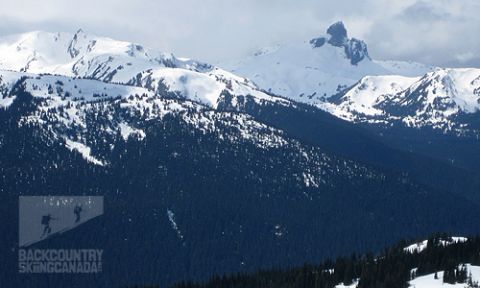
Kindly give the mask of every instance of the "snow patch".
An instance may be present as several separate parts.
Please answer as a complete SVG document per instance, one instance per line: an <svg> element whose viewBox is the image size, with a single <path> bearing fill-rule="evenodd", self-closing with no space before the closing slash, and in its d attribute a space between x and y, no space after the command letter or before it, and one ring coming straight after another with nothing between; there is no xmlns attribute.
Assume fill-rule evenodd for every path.
<svg viewBox="0 0 480 288"><path fill-rule="evenodd" d="M418 242L409 246L404 248L404 251L410 253L415 253L415 252L419 253L426 249L428 245L428 240L423 240L425 241ZM451 239L444 240L446 239L439 240L439 245L443 246L447 246L453 244L466 242L469 238L461 237L451 237Z"/></svg>
<svg viewBox="0 0 480 288"><path fill-rule="evenodd" d="M16 96L11 96L13 97L0 98L0 108L6 109L7 108L13 103L16 98Z"/></svg>
<svg viewBox="0 0 480 288"><path fill-rule="evenodd" d="M72 151L76 151L80 153L83 157L87 161L96 165L103 166L105 166L105 163L99 160L91 155L91 148L79 142L75 142L65 138L67 148Z"/></svg>
<svg viewBox="0 0 480 288"><path fill-rule="evenodd" d="M302 172L304 173L302 173L304 183L306 187L313 187L318 188L319 186L315 180L315 177L309 173Z"/></svg>
<svg viewBox="0 0 480 288"><path fill-rule="evenodd" d="M145 137L146 136L144 131L140 129L136 129L132 127L125 123L120 123L119 126L120 132L124 140L127 141L130 136L136 136L138 140L143 140Z"/></svg>
<svg viewBox="0 0 480 288"><path fill-rule="evenodd" d="M183 240L184 236L183 235L178 227L178 226L175 220L175 216L174 212L169 209L167 209L167 215L170 223L173 229L177 234L180 239Z"/></svg>
<svg viewBox="0 0 480 288"><path fill-rule="evenodd" d="M356 280L354 281L353 282L353 283L349 285L345 285L342 283L339 284L334 287L337 288L356 288L358 284L358 282L360 281Z"/></svg>

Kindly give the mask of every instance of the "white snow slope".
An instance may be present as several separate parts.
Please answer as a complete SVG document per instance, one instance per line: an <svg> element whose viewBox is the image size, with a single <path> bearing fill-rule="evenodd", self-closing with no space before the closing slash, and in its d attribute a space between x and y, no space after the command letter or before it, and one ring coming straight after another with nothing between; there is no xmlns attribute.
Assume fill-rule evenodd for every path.
<svg viewBox="0 0 480 288"><path fill-rule="evenodd" d="M468 129L468 124L460 121L457 116L480 112L480 69L473 68L439 69L428 73L421 77L385 76L366 76L348 90L338 99L330 103L322 104L324 109L337 116L346 120L356 122L381 123L390 123L396 121L400 121L408 127L422 127L427 126L444 130L443 131Z"/></svg>
<svg viewBox="0 0 480 288"><path fill-rule="evenodd" d="M236 76L231 73L214 66L189 59L177 58L173 54L160 52L137 44L89 35L80 30L74 35L66 33L50 33L37 31L18 35L14 35L0 38L0 70L6 70L39 74L43 73L93 79L113 83L127 84L133 86L140 86L154 92L160 89L166 89L171 92L180 94L184 97L215 108L219 97L224 89L234 96L243 95L251 95L258 99L262 99L280 101L260 92L253 83L244 78Z"/></svg>

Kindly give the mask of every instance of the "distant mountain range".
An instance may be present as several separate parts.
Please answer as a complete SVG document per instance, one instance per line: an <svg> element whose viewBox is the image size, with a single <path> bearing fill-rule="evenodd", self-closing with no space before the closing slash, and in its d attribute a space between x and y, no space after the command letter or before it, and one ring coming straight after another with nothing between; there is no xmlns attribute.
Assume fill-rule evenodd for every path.
<svg viewBox="0 0 480 288"><path fill-rule="evenodd" d="M348 38L347 31L342 22L337 22L328 28L326 35L301 43L284 45L263 49L250 57L236 61L225 63L233 72L251 79L263 89L272 93L285 96L295 101L311 104L347 121L389 125L397 124L415 128L426 127L461 134L479 135L479 127L470 122L469 116L480 111L480 69L445 69L428 66L413 62L381 61L371 60L366 43L354 38Z"/></svg>
<svg viewBox="0 0 480 288"><path fill-rule="evenodd" d="M324 36L318 37L299 43L287 43L261 49L252 55L242 59L229 61L219 65L227 68L237 74L247 77L256 83L262 88L272 93L285 96L297 101L317 105L322 104L333 95L340 93L356 83L365 76L400 75L411 77L420 76L436 68L414 62L390 61L382 61L372 60L367 49L367 45L364 41L348 37L347 30L342 22L337 22L329 27Z"/></svg>

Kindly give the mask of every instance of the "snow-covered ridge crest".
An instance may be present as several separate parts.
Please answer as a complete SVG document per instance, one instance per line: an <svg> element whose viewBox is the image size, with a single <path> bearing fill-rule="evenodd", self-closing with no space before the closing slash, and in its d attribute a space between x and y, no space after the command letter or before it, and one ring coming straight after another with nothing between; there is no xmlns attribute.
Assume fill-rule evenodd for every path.
<svg viewBox="0 0 480 288"><path fill-rule="evenodd" d="M353 86L339 99L331 99L331 102L338 104L330 111L338 117L351 121L362 119L368 119L367 116L376 116L386 114L379 106L384 101L403 91L421 78L419 77L407 77L395 75L388 75L386 76L367 76L361 79L357 84Z"/></svg>
<svg viewBox="0 0 480 288"><path fill-rule="evenodd" d="M195 66L196 62L188 60L180 61L171 54L156 51L137 44L89 35L80 30L76 34L64 33L53 33L38 31L4 37L0 38L0 68L5 69L24 72L57 74L71 76L99 78L107 76L100 72L112 71L120 65L130 63L126 66L144 64L143 68L159 65L168 67L173 66ZM102 67L100 66L109 62L108 66ZM201 62L196 65L201 66Z"/></svg>
<svg viewBox="0 0 480 288"><path fill-rule="evenodd" d="M401 104L407 106L420 100L434 109L441 109L447 106L453 107L450 111L445 111L445 116L449 116L449 113L454 113L460 111L468 113L473 113L480 110L480 69L470 68L459 68L457 69L441 69L428 73L413 85L406 90L402 95L398 95L399 99L403 98ZM447 101L442 103L436 102L439 99L444 99Z"/></svg>
<svg viewBox="0 0 480 288"><path fill-rule="evenodd" d="M480 69L471 68L439 69L428 73L421 77L385 76L368 76L363 78L341 95L320 106L331 113L346 120L356 122L379 123L389 124L399 122L409 127L430 127L447 131L465 132L469 127L468 123L463 123L459 116L480 112Z"/></svg>
<svg viewBox="0 0 480 288"><path fill-rule="evenodd" d="M38 31L0 38L0 69L38 74L46 74L61 75L70 77L94 79L106 82L123 84L142 87L154 92L162 92L169 91L216 109L220 97L223 91L227 91L233 96L250 95L257 99L276 101L280 100L262 93L253 82L209 64L185 58L178 58L170 53L165 53L134 43L119 41L104 37L99 37L87 34L80 30L76 34L62 33L51 33Z"/></svg>

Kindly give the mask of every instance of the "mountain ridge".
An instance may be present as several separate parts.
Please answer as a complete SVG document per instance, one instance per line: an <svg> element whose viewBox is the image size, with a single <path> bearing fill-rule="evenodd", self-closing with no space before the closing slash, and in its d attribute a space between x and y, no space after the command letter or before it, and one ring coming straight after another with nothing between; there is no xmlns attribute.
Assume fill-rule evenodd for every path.
<svg viewBox="0 0 480 288"><path fill-rule="evenodd" d="M296 43L279 46L240 60L225 64L230 70L255 82L260 88L296 101L313 105L345 120L357 123L365 122L387 126L394 124L414 128L428 127L442 132L473 137L477 137L479 131L464 115L478 113L480 100L478 84L474 83L480 74L480 70L472 68L449 68L429 67L420 63L372 60L363 41L348 37L347 30L342 22L336 22L327 29L327 36L314 38L307 43Z"/></svg>
<svg viewBox="0 0 480 288"><path fill-rule="evenodd" d="M0 39L0 69L9 71L28 72L35 74L50 74L93 79L108 82L143 87L153 91L166 88L174 92L180 92L186 97L216 108L217 101L223 90L227 90L233 95L254 95L258 97L270 97L260 92L254 84L246 79L234 75L215 66L186 58L178 58L171 54L144 47L138 44L89 35L80 30L73 35L68 33L51 33L39 31L4 37Z"/></svg>
<svg viewBox="0 0 480 288"><path fill-rule="evenodd" d="M380 61L371 59L365 42L354 38L349 38L344 23L340 21L331 25L327 30L325 35L300 43L289 43L261 49L252 55L241 59L223 62L220 65L235 73L250 79L263 89L278 95L282 95L295 101L315 105L321 108L328 98L343 91L365 76L393 75L400 74L411 77L420 76L434 68L419 63L395 61Z"/></svg>

